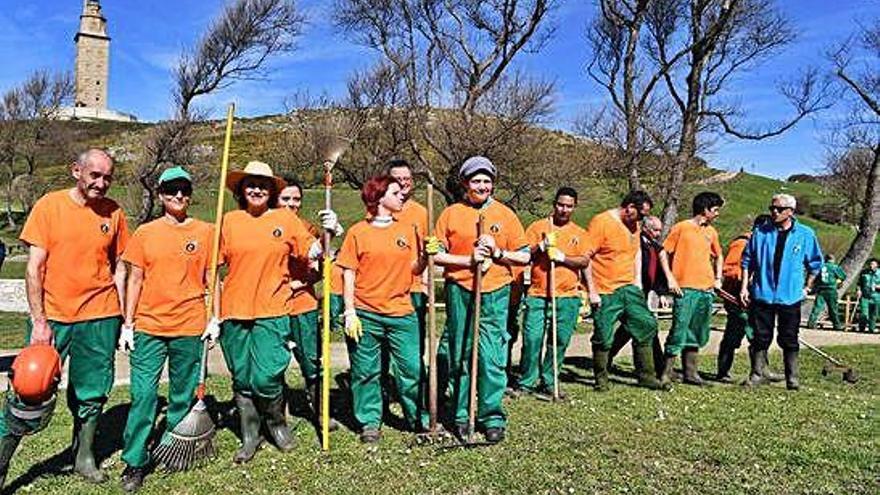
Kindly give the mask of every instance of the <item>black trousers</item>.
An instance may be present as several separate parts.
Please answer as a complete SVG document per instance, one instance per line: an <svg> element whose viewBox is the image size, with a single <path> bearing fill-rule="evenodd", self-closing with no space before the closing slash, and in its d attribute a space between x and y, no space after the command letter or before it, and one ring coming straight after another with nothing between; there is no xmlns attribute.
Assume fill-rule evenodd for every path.
<svg viewBox="0 0 880 495"><path fill-rule="evenodd" d="M754 331L754 337L750 345L757 350L767 350L772 342L773 338L774 326L777 331L777 344L784 350L798 351L799 347L798 338L801 315L801 302L792 305L770 304L758 301L752 301L749 310L749 322Z"/></svg>

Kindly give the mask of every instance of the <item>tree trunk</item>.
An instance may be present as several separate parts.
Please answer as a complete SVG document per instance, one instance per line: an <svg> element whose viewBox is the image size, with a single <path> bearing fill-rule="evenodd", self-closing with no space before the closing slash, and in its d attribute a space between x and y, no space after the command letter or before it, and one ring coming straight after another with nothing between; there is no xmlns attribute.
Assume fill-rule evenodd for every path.
<svg viewBox="0 0 880 495"><path fill-rule="evenodd" d="M149 190L148 186L144 184L141 193L141 208L137 218L138 225L148 222L152 219L154 207L154 196L151 190Z"/></svg>
<svg viewBox="0 0 880 495"><path fill-rule="evenodd" d="M880 142L873 149L873 158L866 186L858 232L840 264L847 276L841 288L841 292L845 292L856 279L867 259L871 256L880 224Z"/></svg>

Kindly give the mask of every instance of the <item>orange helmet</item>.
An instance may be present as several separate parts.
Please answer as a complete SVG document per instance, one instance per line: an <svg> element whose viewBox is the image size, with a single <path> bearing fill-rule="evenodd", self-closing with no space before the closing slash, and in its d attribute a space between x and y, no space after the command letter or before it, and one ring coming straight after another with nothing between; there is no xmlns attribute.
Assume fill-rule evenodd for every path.
<svg viewBox="0 0 880 495"><path fill-rule="evenodd" d="M12 387L20 399L26 403L39 404L49 399L54 395L61 378L61 366L60 357L54 346L42 344L28 346L19 353L12 364L11 371Z"/></svg>

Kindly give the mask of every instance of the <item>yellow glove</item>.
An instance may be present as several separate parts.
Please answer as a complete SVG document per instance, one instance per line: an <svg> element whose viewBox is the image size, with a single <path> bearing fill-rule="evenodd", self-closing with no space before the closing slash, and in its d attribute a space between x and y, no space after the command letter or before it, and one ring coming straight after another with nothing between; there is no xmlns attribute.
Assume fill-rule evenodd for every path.
<svg viewBox="0 0 880 495"><path fill-rule="evenodd" d="M559 249L552 246L548 248L547 254L550 260L554 262L560 263L565 260L565 256L563 252Z"/></svg>
<svg viewBox="0 0 880 495"><path fill-rule="evenodd" d="M430 236L425 239L425 251L427 255L435 255L439 253L442 247L442 244L439 239L435 236Z"/></svg>
<svg viewBox="0 0 880 495"><path fill-rule="evenodd" d="M344 331L346 336L358 343L363 333L362 323L354 310L347 310L344 314Z"/></svg>
<svg viewBox="0 0 880 495"><path fill-rule="evenodd" d="M557 236L556 232L548 232L546 234L539 247L540 247L541 251L548 252L552 248L557 248Z"/></svg>

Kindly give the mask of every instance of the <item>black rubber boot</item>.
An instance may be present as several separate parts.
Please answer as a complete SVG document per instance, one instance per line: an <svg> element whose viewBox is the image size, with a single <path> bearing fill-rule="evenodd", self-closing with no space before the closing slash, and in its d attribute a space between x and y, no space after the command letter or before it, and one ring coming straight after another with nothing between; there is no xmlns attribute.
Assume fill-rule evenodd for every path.
<svg viewBox="0 0 880 495"><path fill-rule="evenodd" d="M630 334L621 326L615 331L611 347L609 351L608 368L612 369L613 365L613 361L616 356L631 339Z"/></svg>
<svg viewBox="0 0 880 495"><path fill-rule="evenodd" d="M288 452L294 449L294 441L289 430L286 419L286 404L283 395L273 399L259 399L260 408L266 424L266 429L275 445L281 452Z"/></svg>
<svg viewBox="0 0 880 495"><path fill-rule="evenodd" d="M733 379L730 373L735 357L735 350L722 347L719 349L719 353L717 357L717 365L716 380L722 383L733 383Z"/></svg>
<svg viewBox="0 0 880 495"><path fill-rule="evenodd" d="M764 368L763 373L764 378L769 382L774 383L782 382L784 379L784 375L779 374L772 371L769 364L769 358L768 353L765 352L765 364Z"/></svg>
<svg viewBox="0 0 880 495"><path fill-rule="evenodd" d="M639 386L653 390L668 390L670 387L664 387L655 375L655 368L654 364L652 344L646 344L642 345L635 345L633 351L633 356L634 364Z"/></svg>
<svg viewBox="0 0 880 495"><path fill-rule="evenodd" d="M672 381L672 376L674 372L674 368L676 359L676 356L665 356L665 361L661 375L659 378L661 384L665 387L671 387Z"/></svg>
<svg viewBox="0 0 880 495"><path fill-rule="evenodd" d="M95 435L97 428L97 416L84 422L77 419L75 421L75 438L73 450L75 454L74 467L74 471L81 476L88 482L97 484L106 481L106 476L100 469L95 459L93 448Z"/></svg>
<svg viewBox="0 0 880 495"><path fill-rule="evenodd" d="M13 455L22 438L21 436L11 435L4 435L0 440L0 490L1 492L5 484L5 479L8 472L10 462Z"/></svg>
<svg viewBox="0 0 880 495"><path fill-rule="evenodd" d="M685 348L682 354L683 368L683 383L698 386L707 386L708 384L703 381L698 372L698 349L694 348Z"/></svg>
<svg viewBox="0 0 880 495"><path fill-rule="evenodd" d="M744 383L745 386L754 387L766 384L768 381L765 375L765 369L767 361L767 350L756 350L750 347L749 351L751 368L750 375Z"/></svg>
<svg viewBox="0 0 880 495"><path fill-rule="evenodd" d="M310 402L310 406L314 415L314 423L318 428L322 428L322 397L320 380L319 381L307 387L307 397ZM330 417L328 425L329 431L337 431L339 428L339 424L334 418Z"/></svg>
<svg viewBox="0 0 880 495"><path fill-rule="evenodd" d="M799 390L799 376L798 350L783 350L783 354L786 386L788 390Z"/></svg>
<svg viewBox="0 0 880 495"><path fill-rule="evenodd" d="M252 398L239 393L235 393L234 400L240 416L240 425L242 440L242 445L235 453L233 459L234 463L244 463L248 462L253 458L260 446L263 440L260 430L260 416L254 403Z"/></svg>
<svg viewBox="0 0 880 495"><path fill-rule="evenodd" d="M592 347L593 359L593 366L595 381L594 390L602 392L610 390L609 381L608 364L609 358L609 352L594 344Z"/></svg>
<svg viewBox="0 0 880 495"><path fill-rule="evenodd" d="M143 486L147 471L145 467L138 467L126 466L121 475L121 486L124 492L131 493L138 491Z"/></svg>

